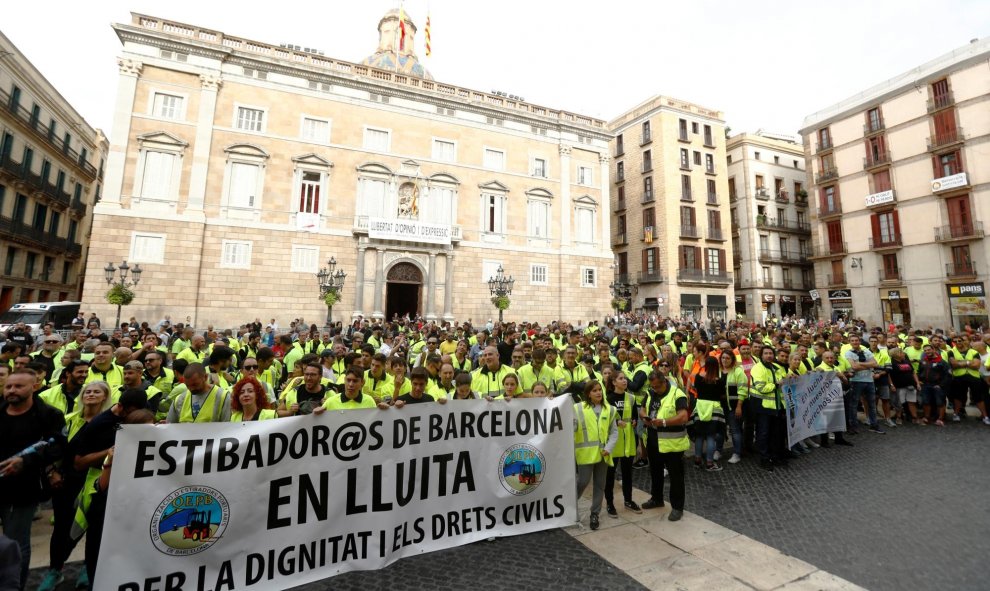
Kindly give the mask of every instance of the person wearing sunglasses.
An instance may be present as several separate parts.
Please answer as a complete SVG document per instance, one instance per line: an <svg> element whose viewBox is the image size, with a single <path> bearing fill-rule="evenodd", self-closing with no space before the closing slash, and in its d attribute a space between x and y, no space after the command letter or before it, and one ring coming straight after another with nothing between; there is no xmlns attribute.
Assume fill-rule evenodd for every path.
<svg viewBox="0 0 990 591"><path fill-rule="evenodd" d="M258 381L264 390L265 395L270 403L274 403L276 400L275 392L271 384L259 378L260 366L259 362L256 358L250 357L244 361L239 374L238 384L244 379L254 379Z"/></svg>
<svg viewBox="0 0 990 591"><path fill-rule="evenodd" d="M45 366L46 374L46 381L50 381L55 368L59 366L62 350L62 338L56 333L43 336L41 349L30 354L33 362L41 364Z"/></svg>

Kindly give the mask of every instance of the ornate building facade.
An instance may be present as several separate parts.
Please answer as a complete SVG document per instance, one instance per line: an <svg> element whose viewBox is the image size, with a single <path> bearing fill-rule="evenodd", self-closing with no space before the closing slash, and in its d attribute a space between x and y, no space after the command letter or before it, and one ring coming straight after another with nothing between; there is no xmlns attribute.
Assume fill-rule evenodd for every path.
<svg viewBox="0 0 990 591"><path fill-rule="evenodd" d="M0 34L0 159L0 313L19 302L77 301L80 297L94 203L100 198L104 159L108 143L101 132L92 128L7 37Z"/></svg>
<svg viewBox="0 0 990 591"><path fill-rule="evenodd" d="M102 313L104 286L101 268L109 261L140 263L145 270L129 313L145 320L170 312L174 318L228 326L258 317L321 319L326 313L314 274L332 255L347 274L342 299L334 308L334 320L416 314L432 319L484 322L495 314L487 281L501 267L516 279L508 319L587 321L608 314L611 272L608 131L602 120L526 103L520 99L436 82L414 55L415 28L407 15L405 48L395 52L398 14L392 10L379 22L379 46L373 55L358 64L291 47L275 46L137 13L130 22L113 26L123 45L104 199L96 210L86 306Z"/></svg>

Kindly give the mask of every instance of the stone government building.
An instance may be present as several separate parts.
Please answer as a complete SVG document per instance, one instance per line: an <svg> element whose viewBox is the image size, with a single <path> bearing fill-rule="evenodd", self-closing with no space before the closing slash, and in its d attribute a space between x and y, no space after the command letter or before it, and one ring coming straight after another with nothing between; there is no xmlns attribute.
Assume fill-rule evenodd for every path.
<svg viewBox="0 0 990 591"><path fill-rule="evenodd" d="M526 103L519 97L470 90L434 81L414 54L416 26L406 17L407 41L396 53L399 14L394 9L381 18L377 51L360 64L328 58L318 52L251 41L212 30L134 13L130 23L113 25L123 47L103 199L96 208L83 298L86 309L112 318L102 268L109 262L140 263L144 271L135 301L122 314L150 320L167 314L202 325L232 326L256 317L285 319L300 315L318 322L326 315L314 274L332 255L347 275L341 302L334 309L334 320L418 313L429 319L483 322L494 316L487 281L500 265L516 279L508 318L585 321L609 314L612 261L610 246L610 134L605 121ZM427 243L376 230L384 218L435 234Z"/></svg>

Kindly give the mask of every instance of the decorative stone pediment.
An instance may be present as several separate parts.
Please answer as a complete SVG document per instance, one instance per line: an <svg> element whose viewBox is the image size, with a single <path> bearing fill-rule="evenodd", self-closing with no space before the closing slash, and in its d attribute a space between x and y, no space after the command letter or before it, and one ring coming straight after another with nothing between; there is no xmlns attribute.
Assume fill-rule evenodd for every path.
<svg viewBox="0 0 990 591"><path fill-rule="evenodd" d="M189 143L174 135L164 131L157 131L139 135L135 138L144 148L149 144L155 144L176 147L187 147Z"/></svg>
<svg viewBox="0 0 990 591"><path fill-rule="evenodd" d="M244 143L239 143L237 144L233 144L224 148L224 152L231 155L264 159L268 159L271 155L261 147L254 144Z"/></svg>
<svg viewBox="0 0 990 591"><path fill-rule="evenodd" d="M479 188L480 188L484 191L500 192L505 193L509 192L509 188L507 186L496 180L493 180L486 183L479 184Z"/></svg>
<svg viewBox="0 0 990 591"><path fill-rule="evenodd" d="M525 193L528 197L535 198L551 200L553 199L553 193L547 189L540 187L527 190Z"/></svg>
<svg viewBox="0 0 990 591"><path fill-rule="evenodd" d="M582 195L574 200L575 205L576 204L597 207L598 203L595 199L588 195Z"/></svg>
<svg viewBox="0 0 990 591"><path fill-rule="evenodd" d="M333 164L332 162L314 153L309 153L303 155L292 157L292 161L298 164L302 164L315 167L333 168Z"/></svg>

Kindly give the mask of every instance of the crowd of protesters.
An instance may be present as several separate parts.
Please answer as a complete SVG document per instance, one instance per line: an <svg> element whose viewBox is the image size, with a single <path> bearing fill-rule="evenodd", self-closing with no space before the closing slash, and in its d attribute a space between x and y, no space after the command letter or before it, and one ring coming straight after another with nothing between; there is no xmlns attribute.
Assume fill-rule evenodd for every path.
<svg viewBox="0 0 990 591"><path fill-rule="evenodd" d="M62 566L85 532L87 568L75 583L87 588L94 577L117 426L122 423L254 421L348 409L394 409L417 403L501 402L516 398L570 396L574 402L578 495L592 485L591 529L598 529L601 505L615 518L614 482L620 479L624 509L635 513L664 506L664 482L669 479L670 521L679 519L684 508L684 465L714 473L751 455L765 470L775 470L823 445L850 446L861 429L879 435L902 425L941 427L965 419L968 400L988 426L986 406L990 383L990 336L970 328L959 332L909 327L780 320L762 326L740 321L704 322L627 315L582 324L519 322L482 324L426 322L422 319L365 320L322 328L298 318L285 327L258 319L234 329L197 328L165 318L155 323L131 321L106 331L96 316L79 314L66 340L50 325L35 336L20 324L9 331L0 350L0 380L5 398L0 414L0 512L5 534L20 545L23 586L30 557L30 531L39 503L50 499L54 515L49 568L39 589L53 590L63 581ZM787 446L784 425L787 404L781 381L813 371L835 372L844 390L845 430ZM650 468L652 496L640 507L632 498L632 469ZM40 440L51 443L20 455Z"/></svg>

